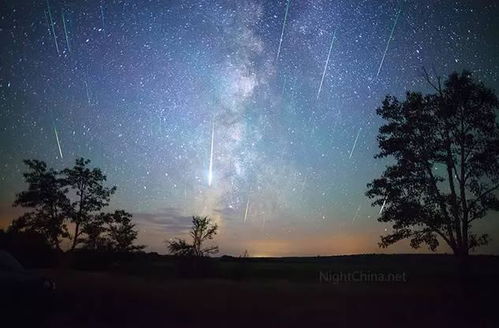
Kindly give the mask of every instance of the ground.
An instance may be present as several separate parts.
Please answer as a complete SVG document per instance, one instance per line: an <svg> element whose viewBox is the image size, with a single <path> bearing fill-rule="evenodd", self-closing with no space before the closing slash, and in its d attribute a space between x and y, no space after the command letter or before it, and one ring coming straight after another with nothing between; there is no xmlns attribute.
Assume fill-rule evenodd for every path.
<svg viewBox="0 0 499 328"><path fill-rule="evenodd" d="M192 262L180 263L161 258L131 263L102 271L77 270L69 268L45 269L39 272L57 282L57 289L52 301L52 308L45 321L47 327L232 327L301 327L305 326L350 327L366 326L373 327L451 327L497 327L499 323L494 301L498 291L499 257L475 257L468 265L466 273L462 273L460 262L450 256L424 256L420 255L390 256L373 256L279 259L215 259L195 268L204 275L185 277L185 267L192 269ZM391 282L342 282L326 281L327 274L340 274L357 272L405 274L405 281Z"/></svg>

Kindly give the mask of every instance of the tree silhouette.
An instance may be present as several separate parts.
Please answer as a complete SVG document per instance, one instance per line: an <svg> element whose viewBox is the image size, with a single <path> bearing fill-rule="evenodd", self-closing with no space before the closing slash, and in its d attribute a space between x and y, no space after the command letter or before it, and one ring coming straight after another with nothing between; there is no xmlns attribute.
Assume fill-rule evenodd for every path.
<svg viewBox="0 0 499 328"><path fill-rule="evenodd" d="M476 247L486 244L489 239L487 234L476 234L471 231L472 223L486 215L489 210L499 210L499 202L495 192L499 187L499 127L494 114L498 107L498 100L495 94L481 83L474 80L469 72L452 73L442 86L440 77L434 82L425 71L426 80L437 93L425 95L414 92L408 92L405 100L401 102L395 97L387 96L376 113L388 122L380 128L378 138L380 152L375 158L393 158L395 162L386 168L381 177L368 184L367 196L374 199L372 205L383 207L378 222L393 222L393 233L381 237L380 247L386 247L400 240L410 238L412 248L416 248L425 243L433 252L439 245L439 239L445 241L457 256L465 256Z"/></svg>
<svg viewBox="0 0 499 328"><path fill-rule="evenodd" d="M108 215L108 213L100 213L96 215L93 215L87 220L82 224L82 228L81 230L82 234L86 236L85 238L81 238L82 247L86 249L97 250L103 250L108 248L109 241L106 237L107 228L106 227L106 218Z"/></svg>
<svg viewBox="0 0 499 328"><path fill-rule="evenodd" d="M83 224L82 231L87 237L83 239L84 248L97 250L98 249L102 249L120 252L128 252L141 249L145 246L134 245L134 242L137 237L138 232L134 229L135 225L131 222L131 214L123 210L117 210L113 213L100 213L94 216Z"/></svg>
<svg viewBox="0 0 499 328"><path fill-rule="evenodd" d="M106 177L99 168L89 169L88 164L92 161L82 158L77 158L74 168L62 170L64 177L63 181L75 191L76 195L76 201L72 202L69 214L71 221L75 226L71 249L73 249L82 241L81 237L84 232L80 229L83 224L92 220L92 215L101 210L108 205L111 195L115 192L116 187L107 188L102 184L106 181Z"/></svg>
<svg viewBox="0 0 499 328"><path fill-rule="evenodd" d="M178 256L194 256L193 246L186 241L182 239L177 239L175 240L169 241L168 248L171 253Z"/></svg>
<svg viewBox="0 0 499 328"><path fill-rule="evenodd" d="M25 160L24 162L28 167L28 172L23 174L25 181L28 185L28 190L17 193L13 206L19 206L32 209L32 211L27 212L17 219L13 221L9 229L13 231L30 231L40 233L45 236L51 245L56 249L60 249L60 239L68 236L67 227L64 221L66 212L70 206L70 202L66 195L67 190L64 187L64 182L58 177L57 172L52 169L48 169L45 162L37 160Z"/></svg>
<svg viewBox="0 0 499 328"><path fill-rule="evenodd" d="M190 244L186 241L182 239L177 239L169 242L168 248L173 255L187 256L204 257L218 252L218 246L214 246L203 248L203 244L207 241L213 239L217 232L218 226L212 223L209 217L192 216L192 225L190 235L192 238L192 244Z"/></svg>
<svg viewBox="0 0 499 328"><path fill-rule="evenodd" d="M10 232L35 232L45 237L52 247L60 249L61 238L71 238L71 250L75 249L79 244L89 249L104 249L112 251L127 252L143 248L133 244L138 234L131 220L132 215L122 210L117 210L113 213L103 213L99 211L109 204L110 196L115 192L116 187L109 188L102 185L107 180L99 168L89 169L87 166L91 161L79 158L73 168L58 172L52 169L48 169L45 162L37 160L28 160L24 161L29 170L24 175L25 180L28 184L28 190L17 194L14 206L20 206L33 209L13 221L9 228ZM75 223L75 232L72 237L68 231L66 222ZM77 199L73 202L69 199L68 194Z"/></svg>
<svg viewBox="0 0 499 328"><path fill-rule="evenodd" d="M122 210L117 210L113 213L107 214L105 221L108 227L108 236L110 243L112 249L116 251L123 252L127 252L136 250L144 248L143 246L133 245L134 240L137 238L137 231L134 229L135 225L131 223L131 219L132 215Z"/></svg>

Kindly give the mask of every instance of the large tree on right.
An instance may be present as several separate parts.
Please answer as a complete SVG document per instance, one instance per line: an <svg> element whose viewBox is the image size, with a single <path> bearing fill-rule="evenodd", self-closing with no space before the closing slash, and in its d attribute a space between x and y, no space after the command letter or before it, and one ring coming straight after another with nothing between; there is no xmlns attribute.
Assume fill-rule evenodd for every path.
<svg viewBox="0 0 499 328"><path fill-rule="evenodd" d="M488 243L489 235L472 232L472 224L485 216L491 210L499 210L498 190L499 186L499 126L496 119L498 100L493 91L472 77L471 73L464 71L460 74L453 72L443 84L440 79L432 80L425 71L426 80L435 92L427 95L415 92L407 92L405 100L401 101L392 96L387 96L376 112L387 122L380 127L377 139L381 150L374 158L388 158L388 164L381 177L368 184L367 196L374 199L372 205L381 207L379 221L393 223L392 232L381 237L380 247L386 247L404 239L410 239L412 247L417 248L425 243L433 252L443 240L457 256L467 256L471 250Z"/></svg>

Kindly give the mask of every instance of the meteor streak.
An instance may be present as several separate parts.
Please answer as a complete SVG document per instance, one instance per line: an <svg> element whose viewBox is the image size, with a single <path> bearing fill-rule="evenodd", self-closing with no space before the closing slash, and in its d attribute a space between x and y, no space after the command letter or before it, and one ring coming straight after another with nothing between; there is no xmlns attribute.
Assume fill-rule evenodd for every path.
<svg viewBox="0 0 499 328"><path fill-rule="evenodd" d="M381 215L384 209L386 202L386 197L384 200L381 208L378 215Z"/></svg>
<svg viewBox="0 0 499 328"><path fill-rule="evenodd" d="M61 159L63 159L63 155L60 142L58 135L57 129L56 128L54 124L54 132L57 143L58 148L60 156L61 156Z"/></svg>
<svg viewBox="0 0 499 328"><path fill-rule="evenodd" d="M244 216L243 222L246 222L249 208L249 196L246 203L246 206Z"/></svg>
<svg viewBox="0 0 499 328"><path fill-rule="evenodd" d="M334 41L335 41L336 29L333 33L333 35L329 49L329 50L323 72L321 80L317 94L317 97L315 98L319 99L320 94L325 76L327 69Z"/></svg>
<svg viewBox="0 0 499 328"><path fill-rule="evenodd" d="M68 50L68 52L71 52L67 30L66 23L64 15L64 11L62 11L61 16L62 14L62 19L63 25L65 36L66 43Z"/></svg>
<svg viewBox="0 0 499 328"><path fill-rule="evenodd" d="M356 144L358 140L360 133L362 129L361 126L359 129L356 137L352 148L349 155L349 159L351 158L354 151L356 147Z"/></svg>
<svg viewBox="0 0 499 328"><path fill-rule="evenodd" d="M208 177L208 184L211 188L213 176L213 160L214 142L215 124L213 120L212 129L211 143L210 156L209 166Z"/></svg>
<svg viewBox="0 0 499 328"><path fill-rule="evenodd" d="M104 12L102 4L102 2L101 0L100 9L101 15L102 29L104 32Z"/></svg>
<svg viewBox="0 0 499 328"><path fill-rule="evenodd" d="M397 25L398 19L401 12L401 10L400 8L397 12L394 23L392 27L390 35L387 41L385 49L377 72L376 77L377 79L379 75L386 55L389 47L389 45L392 39L396 25Z"/></svg>
<svg viewBox="0 0 499 328"><path fill-rule="evenodd" d="M86 91L87 101L90 106L91 104L91 99L90 92L87 81L85 79L84 81L85 89Z"/></svg>
<svg viewBox="0 0 499 328"><path fill-rule="evenodd" d="M48 15L49 15L51 31L52 31L52 36L53 34L56 50L58 55L60 55L59 49L56 37L54 26L54 22L52 16L50 7L49 2L49 0L47 0Z"/></svg>
<svg viewBox="0 0 499 328"><path fill-rule="evenodd" d="M287 18L289 7L291 0L288 0L287 2L284 19L281 32L278 49L276 59L276 61L278 61L280 53L282 43L283 39L283 36L287 19Z"/></svg>

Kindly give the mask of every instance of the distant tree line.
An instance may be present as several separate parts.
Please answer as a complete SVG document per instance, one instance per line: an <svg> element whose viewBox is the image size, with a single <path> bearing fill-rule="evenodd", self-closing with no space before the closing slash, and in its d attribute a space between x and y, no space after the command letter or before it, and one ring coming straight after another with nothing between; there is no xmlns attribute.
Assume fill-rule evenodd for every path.
<svg viewBox="0 0 499 328"><path fill-rule="evenodd" d="M61 243L65 240L69 241L69 249L73 250L77 248L123 252L128 252L138 250L144 247L133 244L137 237L137 232L131 220L132 215L123 210L116 210L110 213L102 211L109 205L110 199L117 187L105 187L106 177L99 168L89 168L90 160L82 158L77 158L74 167L57 171L48 167L45 162L38 160L24 160L28 170L23 175L28 186L26 190L17 194L13 205L26 208L27 212L12 222L7 231L12 234L25 232L42 236L53 249L61 250Z"/></svg>

